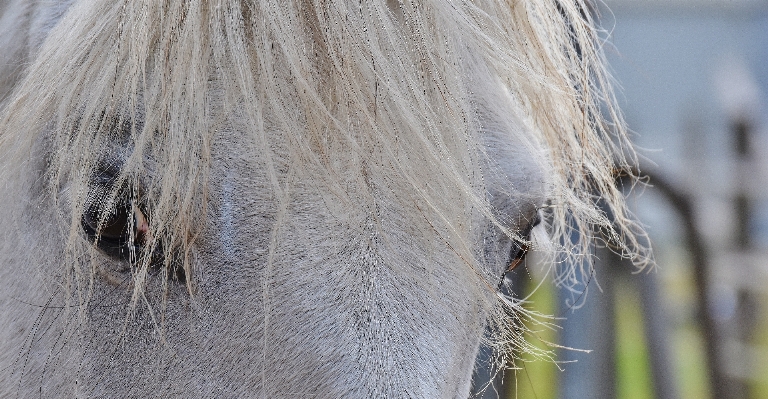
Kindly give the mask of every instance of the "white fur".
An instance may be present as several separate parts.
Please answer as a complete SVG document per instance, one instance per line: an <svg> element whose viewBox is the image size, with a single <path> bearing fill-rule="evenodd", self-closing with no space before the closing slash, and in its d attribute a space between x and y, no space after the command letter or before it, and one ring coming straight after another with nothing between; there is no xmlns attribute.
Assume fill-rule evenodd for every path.
<svg viewBox="0 0 768 399"><path fill-rule="evenodd" d="M372 1L320 0L270 1L120 1L108 0L49 2L22 0L0 4L0 53L9 55L0 69L0 205L0 397L389 397L444 398L467 397L475 354L487 323L494 325L491 341L499 347L528 348L519 326L520 307L499 299L495 290L514 242L538 212L562 252L577 255L592 242L591 227L600 225L641 263L644 257L613 181L613 166L625 166L629 149L603 68L597 35L583 1ZM165 262L156 276L146 255L133 262L112 259L87 240L80 223L84 211L94 197L107 209L124 200L141 204L149 219L149 247L161 244ZM117 169L118 189L99 192L93 177L109 166ZM571 227L584 229L584 241L573 243L562 239ZM169 273L179 264L187 275L186 285L173 281Z"/></svg>

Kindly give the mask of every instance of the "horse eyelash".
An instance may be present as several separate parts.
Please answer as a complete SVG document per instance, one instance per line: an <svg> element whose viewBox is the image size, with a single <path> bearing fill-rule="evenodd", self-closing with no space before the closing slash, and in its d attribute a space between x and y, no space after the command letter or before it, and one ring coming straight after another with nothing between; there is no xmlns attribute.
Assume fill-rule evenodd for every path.
<svg viewBox="0 0 768 399"><path fill-rule="evenodd" d="M539 210L537 209L534 216L524 230L522 237L524 237L523 241L514 240L510 252L510 258L504 271L501 276L497 289L501 289L502 286L507 274L515 270L524 260L530 249L530 245L528 243L531 239L531 234L534 228L541 223L541 218L539 214Z"/></svg>

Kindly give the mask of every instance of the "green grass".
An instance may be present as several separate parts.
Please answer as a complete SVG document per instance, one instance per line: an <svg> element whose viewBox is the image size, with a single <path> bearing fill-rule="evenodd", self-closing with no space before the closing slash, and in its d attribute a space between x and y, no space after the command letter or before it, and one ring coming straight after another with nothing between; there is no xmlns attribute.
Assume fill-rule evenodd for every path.
<svg viewBox="0 0 768 399"><path fill-rule="evenodd" d="M617 354L616 362L617 372L617 398L622 399L653 399L652 378L643 327L643 321L638 292L631 284L618 280L616 291L621 294L617 296L615 305ZM507 392L506 399L556 399L557 395L559 372L557 366L551 362L534 358L524 353L519 364L523 369L508 372L507 377L515 381ZM557 293L550 285L544 284L532 295L529 307L545 314L555 314ZM529 337L530 341L540 347L546 347L542 341L557 342L557 332L539 327L535 338Z"/></svg>
<svg viewBox="0 0 768 399"><path fill-rule="evenodd" d="M706 368L704 342L698 327L692 321L683 325L672 333L671 342L674 351L675 367L675 371L680 389L681 397L688 399L709 398L710 394L708 389L707 372Z"/></svg>
<svg viewBox="0 0 768 399"><path fill-rule="evenodd" d="M524 354L517 365L523 369L508 371L507 378L515 379L507 393L507 399L557 399L557 382L559 372L555 364L549 361L534 358L528 354ZM542 284L532 295L528 307L544 314L554 314L556 306L556 294L552 286L548 284ZM557 342L557 332L540 326L529 326L536 331L535 335L526 337L531 343L541 348L549 349L544 342ZM531 286L526 290L530 292Z"/></svg>
<svg viewBox="0 0 768 399"><path fill-rule="evenodd" d="M616 398L621 399L652 399L654 395L652 373L643 323L642 305L637 287L632 284L632 279L643 278L639 275L614 280L616 294L614 308L616 341ZM673 363L675 377L682 399L709 398L703 340L695 320L686 317L670 329L671 359ZM557 399L559 372L554 362L534 358L524 353L517 363L521 370L507 370L506 377L506 399ZM532 296L529 308L544 314L556 314L556 289L544 283ZM756 377L749 383L749 399L768 398L768 359L762 359L754 365ZM752 344L759 348L768 348L768 307L764 307ZM548 348L544 342L557 342L557 331L540 327L528 326L538 331L527 339L539 348ZM678 288L677 296L686 288Z"/></svg>
<svg viewBox="0 0 768 399"><path fill-rule="evenodd" d="M768 398L768 356L758 356L758 360L754 366L756 369L753 375L759 378L751 382L749 396L752 399L757 399ZM759 321L756 327L753 343L765 355L768 350L768 306L764 305L768 302L768 296L762 295L759 302L762 306L762 313Z"/></svg>
<svg viewBox="0 0 768 399"><path fill-rule="evenodd" d="M618 399L652 399L654 394L653 389L653 384L647 347L646 343L640 297L636 287L621 279L616 279L614 311L616 323L616 391Z"/></svg>

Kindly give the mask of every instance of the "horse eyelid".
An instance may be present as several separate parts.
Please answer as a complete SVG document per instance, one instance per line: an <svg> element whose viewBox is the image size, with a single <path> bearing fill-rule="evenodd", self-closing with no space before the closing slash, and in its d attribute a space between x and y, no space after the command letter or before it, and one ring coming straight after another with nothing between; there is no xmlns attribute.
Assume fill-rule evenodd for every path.
<svg viewBox="0 0 768 399"><path fill-rule="evenodd" d="M525 257L529 250L529 246L527 244L523 244L516 255L512 260L504 273L512 271L520 265L524 261Z"/></svg>
<svg viewBox="0 0 768 399"><path fill-rule="evenodd" d="M520 247L513 257L502 275L502 283L506 275L506 274L514 270L522 263L530 249L529 243L525 243L531 240L530 238L532 230L541 223L541 218L537 208L537 210L533 217L526 228L524 236L526 241L520 243Z"/></svg>

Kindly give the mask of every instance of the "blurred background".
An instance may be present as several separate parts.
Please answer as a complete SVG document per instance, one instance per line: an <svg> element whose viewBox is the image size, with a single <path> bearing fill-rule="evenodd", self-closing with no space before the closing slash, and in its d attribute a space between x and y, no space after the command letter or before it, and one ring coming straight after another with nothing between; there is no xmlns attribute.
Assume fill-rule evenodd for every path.
<svg viewBox="0 0 768 399"><path fill-rule="evenodd" d="M493 385L476 397L527 398L689 398L768 399L768 116L768 0L607 0L599 6L600 22L609 40L604 48L617 83L617 93L640 156L641 173L649 176L649 186L629 195L631 206L650 234L657 261L655 270L640 273L607 251L596 250L595 274L587 285L570 292L555 288L543 274L546 267L529 258L517 291L532 294L530 307L543 313L556 315L558 328L532 326L531 342L556 352L556 362L536 360L522 354L517 369L498 374Z"/></svg>

